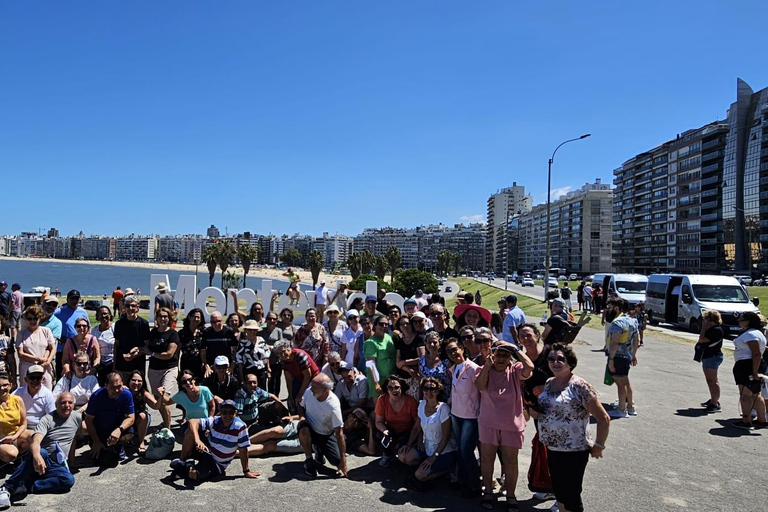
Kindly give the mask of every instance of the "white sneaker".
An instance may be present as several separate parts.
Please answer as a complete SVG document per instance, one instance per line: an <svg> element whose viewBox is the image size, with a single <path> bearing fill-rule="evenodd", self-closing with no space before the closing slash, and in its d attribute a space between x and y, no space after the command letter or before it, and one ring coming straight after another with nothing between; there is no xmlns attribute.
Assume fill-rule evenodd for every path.
<svg viewBox="0 0 768 512"><path fill-rule="evenodd" d="M4 509L10 508L11 504L10 498L10 494L3 486L0 490L0 509L6 510Z"/></svg>
<svg viewBox="0 0 768 512"><path fill-rule="evenodd" d="M631 407L627 409L627 412L629 416L637 416L637 410L633 407Z"/></svg>
<svg viewBox="0 0 768 512"><path fill-rule="evenodd" d="M533 498L540 501L546 501L550 500L555 499L555 495L551 493L541 492L537 492L533 494Z"/></svg>
<svg viewBox="0 0 768 512"><path fill-rule="evenodd" d="M553 512L559 512L559 508L557 504L557 502L550 507L550 511Z"/></svg>
<svg viewBox="0 0 768 512"><path fill-rule="evenodd" d="M608 412L609 417L615 419L624 418L628 418L629 414L625 411L621 411L620 409L615 409Z"/></svg>

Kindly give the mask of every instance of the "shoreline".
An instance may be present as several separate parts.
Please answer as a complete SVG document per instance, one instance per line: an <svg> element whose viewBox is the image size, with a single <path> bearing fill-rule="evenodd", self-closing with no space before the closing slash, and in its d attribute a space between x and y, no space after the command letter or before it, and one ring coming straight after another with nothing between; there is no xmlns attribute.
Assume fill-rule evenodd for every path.
<svg viewBox="0 0 768 512"><path fill-rule="evenodd" d="M124 261L87 260L49 258L23 258L4 256L0 256L0 261L83 264L84 265L97 265L111 267L124 267L137 268L161 271L177 271L182 272L186 271L195 272L195 265L191 263L171 263ZM257 266L252 266L247 276L278 281L287 282L286 277L282 275L284 271L279 269L273 269ZM333 275L322 271L317 281L325 280L329 287L335 288L337 280L347 283L352 279L350 275ZM295 270L301 278L301 283L311 286L312 282L311 273L307 270ZM226 270L242 277L243 271L242 266L231 266ZM206 276L208 272L206 265L201 263L197 266L198 272ZM217 267L216 275L221 275L221 270Z"/></svg>

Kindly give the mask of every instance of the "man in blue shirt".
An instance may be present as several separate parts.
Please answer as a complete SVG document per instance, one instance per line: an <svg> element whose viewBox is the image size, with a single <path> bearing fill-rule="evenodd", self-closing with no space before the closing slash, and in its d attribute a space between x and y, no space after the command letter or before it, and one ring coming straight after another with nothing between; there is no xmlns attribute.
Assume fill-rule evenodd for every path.
<svg viewBox="0 0 768 512"><path fill-rule="evenodd" d="M61 375L63 350L64 344L67 339L75 337L77 333L75 327L76 321L80 318L84 318L88 321L88 315L86 311L78 305L81 297L79 290L72 289L68 292L66 303L57 309L54 314L62 324L62 328L57 346L57 351L55 360L56 368L56 375Z"/></svg>
<svg viewBox="0 0 768 512"><path fill-rule="evenodd" d="M517 305L517 297L511 294L506 297L506 304L509 310L503 321L502 340L520 346L518 342L517 329L519 326L526 322L525 314Z"/></svg>
<svg viewBox="0 0 768 512"><path fill-rule="evenodd" d="M102 465L115 465L119 461L127 460L123 446L127 442L131 440L133 436L135 416L134 404L131 392L123 386L123 381L119 372L111 372L107 378L107 386L96 391L89 400L85 416L86 427L91 438L91 456Z"/></svg>

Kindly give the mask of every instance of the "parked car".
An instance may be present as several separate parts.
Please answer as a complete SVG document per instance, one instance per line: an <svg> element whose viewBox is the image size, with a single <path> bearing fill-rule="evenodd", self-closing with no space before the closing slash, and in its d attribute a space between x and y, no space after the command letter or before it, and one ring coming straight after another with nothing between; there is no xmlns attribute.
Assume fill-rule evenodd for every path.
<svg viewBox="0 0 768 512"><path fill-rule="evenodd" d="M559 287L558 280L555 278L551 277L549 278L548 287L551 288L557 288Z"/></svg>
<svg viewBox="0 0 768 512"><path fill-rule="evenodd" d="M522 286L524 287L531 286L529 287L534 287L534 281L533 279L529 277L526 277L522 279Z"/></svg>
<svg viewBox="0 0 768 512"><path fill-rule="evenodd" d="M561 275L557 277L557 281L561 281L564 282L568 280L566 276L565 275Z"/></svg>
<svg viewBox="0 0 768 512"><path fill-rule="evenodd" d="M522 284L523 280L525 279L523 276L519 275L517 275L514 280L514 283L517 284Z"/></svg>
<svg viewBox="0 0 768 512"><path fill-rule="evenodd" d="M574 273L573 273L569 275L568 278L569 281L574 281L578 280L578 275Z"/></svg>
<svg viewBox="0 0 768 512"><path fill-rule="evenodd" d="M102 300L91 299L84 302L83 308L86 310L90 310L95 311L101 306L102 306Z"/></svg>
<svg viewBox="0 0 768 512"><path fill-rule="evenodd" d="M516 277L516 275L510 274L508 275L507 276L507 281L514 281Z"/></svg>
<svg viewBox="0 0 768 512"><path fill-rule="evenodd" d="M740 275L735 275L737 276L733 276L743 285L746 286L750 286L752 283L752 279L750 276Z"/></svg>
<svg viewBox="0 0 768 512"><path fill-rule="evenodd" d="M140 309L150 309L150 300L148 299L142 299L144 300L140 300L139 303Z"/></svg>
<svg viewBox="0 0 768 512"><path fill-rule="evenodd" d="M544 276L541 274L535 274L533 277L533 279L542 280Z"/></svg>

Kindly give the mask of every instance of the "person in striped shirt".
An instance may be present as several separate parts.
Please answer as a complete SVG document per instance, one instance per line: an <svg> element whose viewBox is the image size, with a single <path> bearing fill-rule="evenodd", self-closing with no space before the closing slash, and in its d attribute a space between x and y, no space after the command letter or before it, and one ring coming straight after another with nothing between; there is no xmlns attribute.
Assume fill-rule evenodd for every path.
<svg viewBox="0 0 768 512"><path fill-rule="evenodd" d="M233 400L225 400L219 404L220 416L189 420L189 427L185 435L180 458L171 462L171 467L177 475L188 478L198 483L207 480L212 477L224 474L228 466L238 453L245 478L258 478L261 473L250 470L247 449L250 445L247 425L237 417L237 409ZM199 433L207 431L207 436L202 440ZM195 449L197 462L190 460Z"/></svg>

